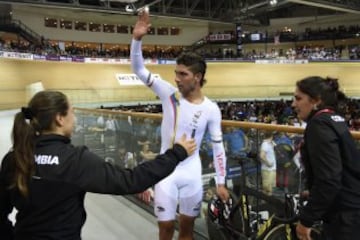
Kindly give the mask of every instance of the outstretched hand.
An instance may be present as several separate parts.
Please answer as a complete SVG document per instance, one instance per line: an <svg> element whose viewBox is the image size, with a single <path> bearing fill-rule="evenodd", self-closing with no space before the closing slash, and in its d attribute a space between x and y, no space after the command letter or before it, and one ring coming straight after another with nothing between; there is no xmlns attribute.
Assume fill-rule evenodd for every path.
<svg viewBox="0 0 360 240"><path fill-rule="evenodd" d="M139 13L137 22L136 23L133 30L133 38L137 40L141 40L143 36L147 34L148 30L149 29L151 25L150 21L149 12L145 10L141 10Z"/></svg>
<svg viewBox="0 0 360 240"><path fill-rule="evenodd" d="M226 185L220 184L218 185L217 186L216 191L219 198L224 202L226 202L229 198L229 193L226 187L224 186Z"/></svg>
<svg viewBox="0 0 360 240"><path fill-rule="evenodd" d="M197 146L195 140L192 138L191 137L188 141L186 138L186 134L181 135L183 136L175 143L179 144L183 147L184 147L188 155L189 156L194 153L194 150L195 152Z"/></svg>

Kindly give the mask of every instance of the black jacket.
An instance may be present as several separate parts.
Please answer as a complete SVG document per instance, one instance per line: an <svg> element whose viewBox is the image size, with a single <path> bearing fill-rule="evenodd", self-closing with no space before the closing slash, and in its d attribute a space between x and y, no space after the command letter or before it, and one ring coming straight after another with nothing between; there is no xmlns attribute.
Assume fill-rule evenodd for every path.
<svg viewBox="0 0 360 240"><path fill-rule="evenodd" d="M59 135L45 135L38 138L35 152L36 172L31 181L29 187L30 193L27 199L23 198L14 188L9 189L9 183L13 176L14 161L12 161L13 152L9 152L3 160L0 175L0 235L2 240L15 239L38 240L43 239L76 240L81 239L80 232L86 218L86 213L84 207L85 192L125 195L142 192L170 174L175 168L178 162L187 158L187 153L182 146L175 144L174 148L159 156L154 160L143 163L132 170L124 169L106 162L98 156L92 153L85 147L75 147L70 143L70 139ZM14 206L18 211L15 228L10 223L7 217Z"/></svg>
<svg viewBox="0 0 360 240"><path fill-rule="evenodd" d="M310 192L308 203L300 212L300 221L304 226L309 227L317 220L331 220L331 216L342 210L351 210L360 209L360 155L355 142L351 135L344 119L332 111L321 110L310 115L304 134L304 144L301 149L301 155L305 168L309 192Z"/></svg>

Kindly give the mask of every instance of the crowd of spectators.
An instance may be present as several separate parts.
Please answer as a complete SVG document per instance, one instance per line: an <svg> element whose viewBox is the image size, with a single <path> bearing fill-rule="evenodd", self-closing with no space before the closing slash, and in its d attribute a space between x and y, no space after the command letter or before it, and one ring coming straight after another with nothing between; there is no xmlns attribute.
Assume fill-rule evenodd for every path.
<svg viewBox="0 0 360 240"><path fill-rule="evenodd" d="M222 118L225 120L246 121L273 124L292 125L302 127L305 123L297 119L296 115L291 106L292 100L278 99L280 100L264 100L242 101L217 101L218 104L222 113ZM353 130L360 130L360 99L348 99L343 105L341 110L349 126ZM127 111L154 113L161 113L162 109L160 104L140 104L135 106L125 106L111 107L111 109Z"/></svg>
<svg viewBox="0 0 360 240"><path fill-rule="evenodd" d="M36 45L23 41L10 41L8 42L0 39L0 50L3 51L28 52L41 55L51 55L72 56L93 57L116 58L129 58L129 49L125 48L101 49L96 49L88 47L72 46L66 48L66 50L62 50L56 45L52 45L48 44L44 45ZM242 58L247 60L264 59L298 59L321 60L334 60L343 59L344 46L328 48L321 46L312 47L310 46L300 46L296 48L282 49L277 50L273 48L268 51L269 52L252 50L244 53ZM153 49L144 50L144 57L154 59L174 59L185 48L169 48L167 49ZM219 48L215 50L211 49L203 49L196 51L201 55L207 59L230 59L237 58L236 54L233 49L223 49ZM347 58L351 60L356 60L360 59L360 45L356 45L348 46Z"/></svg>
<svg viewBox="0 0 360 240"><path fill-rule="evenodd" d="M326 40L347 39L351 38L360 40L360 25L353 25L346 27L341 25L337 27L319 28L315 29L307 28L305 32L297 33L288 28L286 28L273 34L267 33L261 33L257 32L261 38L254 40L250 40L251 33L242 34L242 40L243 44L252 43L261 43L266 44L278 42L275 44L280 44L280 42L295 42L296 47L287 49L281 49L277 50L272 48L268 51L244 50L242 52L242 58L251 60L256 59L276 59L280 58L285 59L298 59L321 60L336 60L341 58L355 60L360 58L360 44L331 46L326 46L323 44L301 45L302 41ZM206 43L210 44L221 43L236 43L235 33L227 32L223 34L229 34L232 36L223 40L217 40L217 38L206 37L202 44L201 43L202 48L198 50L198 53L208 58L230 58L237 57L235 53L231 50L224 50L220 48L214 50L210 47L206 47Z"/></svg>
<svg viewBox="0 0 360 240"><path fill-rule="evenodd" d="M224 126L223 131L223 136L224 144L230 168L239 165L236 156L246 156L255 160L257 156L261 156L263 142L271 138L274 144L274 150L276 165L275 172L276 180L272 183L267 194L280 194L278 193L297 191L299 186L299 169L301 168L300 159L298 148L302 140L302 134L288 133L276 131L258 131L254 128L242 128L230 126ZM280 99L278 100L226 101L218 101L219 106L224 120L244 121L271 124L279 124L304 128L307 124L298 119L291 106L291 100ZM147 151L151 157L152 154L159 151L160 127L160 123L158 120L141 117L143 118L132 118L131 123L125 128L121 127L117 130L122 131L131 129L131 134L127 135L126 139L132 143L124 150L122 146L118 149L122 156L131 156L131 161L126 158L119 158L113 156L115 162L122 166L129 166L130 161L133 167L144 161L148 161L142 152ZM350 130L360 131L360 99L350 99L341 107ZM210 135L206 133L200 147L200 154L202 161L204 172L212 172L214 167L212 164L213 155L210 145ZM132 106L120 106L110 108L113 110L134 111L152 113L162 113L161 104L139 104ZM239 180L234 174L229 176L233 181L233 191L238 194ZM258 163L250 160L246 162L245 168L254 173L256 172L248 169L255 169ZM250 174L246 179L248 186L256 186L261 183L257 182ZM117 118L118 123L122 121L128 123L127 119ZM123 131L118 134L124 135ZM138 197L143 200L142 196Z"/></svg>
<svg viewBox="0 0 360 240"><path fill-rule="evenodd" d="M77 55L75 56L94 57L117 58L129 58L130 54L129 48L120 47L108 48L103 48L100 43L98 48L85 47L77 46L74 43L63 50L57 49L56 45L53 46L56 50L56 54L70 55L72 56ZM161 48L148 49L144 49L143 54L145 58L149 58L156 59L156 58L171 59L175 58L183 49L174 47L165 49Z"/></svg>
<svg viewBox="0 0 360 240"><path fill-rule="evenodd" d="M0 51L6 51L23 52L36 54L43 55L53 54L56 53L56 47L52 46L49 41L42 37L39 43L33 43L23 40L13 41L15 40L8 40L2 39L0 36Z"/></svg>
<svg viewBox="0 0 360 240"><path fill-rule="evenodd" d="M268 52L258 52L255 50L246 53L244 57L246 59L290 59L292 60L297 59L320 60L338 60L343 58L343 46L336 47L330 48L326 48L322 46L318 46L314 47L303 45L305 46L300 46L296 48L290 48L285 50L281 49L280 50L272 49ZM355 46L348 50L350 55L350 50L353 51L351 60L359 59L360 50L360 46Z"/></svg>
<svg viewBox="0 0 360 240"><path fill-rule="evenodd" d="M24 52L36 54L41 55L52 55L71 56L94 57L113 58L129 58L130 53L128 48L120 48L122 47L108 49L104 48L94 48L86 46L78 46L75 44L70 45L64 49L60 49L58 45L45 40L42 44L32 44L28 42L23 40L17 41L7 41L0 38L0 51L7 51ZM180 48L173 48L163 49L159 49L152 49L144 50L144 57L153 59L157 58L168 59L173 59L184 49Z"/></svg>
<svg viewBox="0 0 360 240"><path fill-rule="evenodd" d="M320 44L318 46L310 45L301 45L301 42L297 42L297 47L286 49L271 49L267 51L248 50L243 52L242 56L238 56L235 48L229 47L225 49L221 48L213 49L211 45L218 42L209 42L196 51L207 59L229 59L241 57L246 60L263 59L298 59L321 60L336 60L341 58L355 60L360 59L360 27L357 25L347 27L341 26L334 28L323 29L319 28L315 30L308 29L298 37L301 40L331 39L345 37L359 38L359 44L326 47ZM6 51L27 52L42 55L80 56L85 57L123 58L129 58L129 47L118 47L104 48L102 43L95 47L91 47L88 45L83 45L74 43L61 47L58 42L52 41L42 38L40 44L33 44L19 38L17 41L0 39L0 50ZM164 48L155 46L144 49L144 57L155 59L173 59L182 51L189 50L189 47L172 47ZM294 33L285 32L287 34L280 32L280 41L282 36L294 35ZM234 42L236 39L231 38Z"/></svg>

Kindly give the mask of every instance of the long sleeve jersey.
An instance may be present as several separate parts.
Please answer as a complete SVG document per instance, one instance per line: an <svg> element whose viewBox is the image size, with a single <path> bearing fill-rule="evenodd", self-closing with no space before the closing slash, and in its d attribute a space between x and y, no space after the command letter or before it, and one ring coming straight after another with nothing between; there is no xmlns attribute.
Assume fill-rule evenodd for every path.
<svg viewBox="0 0 360 240"><path fill-rule="evenodd" d="M35 163L36 171L29 184L29 196L25 198L14 188L10 188L14 175L14 169L13 152L9 152L3 160L0 172L0 235L2 240L15 239L34 240L45 239L74 240L81 239L80 232L86 218L86 213L84 207L85 192L122 195L142 192L167 176L173 171L178 163L187 157L187 153L182 146L175 144L173 148L158 156L155 160L146 162L132 169L124 169L106 162L101 158L88 150L85 146L75 147L71 144L69 138L57 135L44 135L39 137L35 150ZM18 210L14 228L8 219L8 215L12 210L14 206Z"/></svg>
<svg viewBox="0 0 360 240"><path fill-rule="evenodd" d="M332 215L339 211L349 209L360 209L360 155L355 143L343 118L332 111L327 111L321 110L317 113L315 113L310 116L304 135L304 143L301 149L301 157L304 164L308 183L308 188L310 193L308 203L300 212L300 220L303 225L309 227L317 220L325 220L330 219Z"/></svg>
<svg viewBox="0 0 360 240"><path fill-rule="evenodd" d="M178 165L178 168L186 167L191 174L201 175L202 168L199 153L202 139L207 128L211 137L214 164L217 175L217 184L224 184L226 172L226 159L222 137L221 124L221 113L219 108L216 104L206 97L201 104L193 104L181 96L177 96L179 90L166 81L155 75L151 74L144 64L141 47L141 42L133 39L131 45L131 61L133 72L143 81L145 85L152 89L161 100L163 111L163 116L161 128L161 150L162 152L171 146L173 142L180 138L184 133L188 136L195 132L194 137L198 147L195 153Z"/></svg>

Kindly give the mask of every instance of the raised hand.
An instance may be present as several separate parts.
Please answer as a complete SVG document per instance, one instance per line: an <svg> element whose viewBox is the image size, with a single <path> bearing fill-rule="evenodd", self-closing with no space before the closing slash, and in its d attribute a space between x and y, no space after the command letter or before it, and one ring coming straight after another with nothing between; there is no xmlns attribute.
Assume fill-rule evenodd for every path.
<svg viewBox="0 0 360 240"><path fill-rule="evenodd" d="M134 27L133 32L133 38L137 40L141 40L143 36L147 34L149 27L150 29L151 24L150 22L149 11L143 10L141 10L138 15L138 19Z"/></svg>

